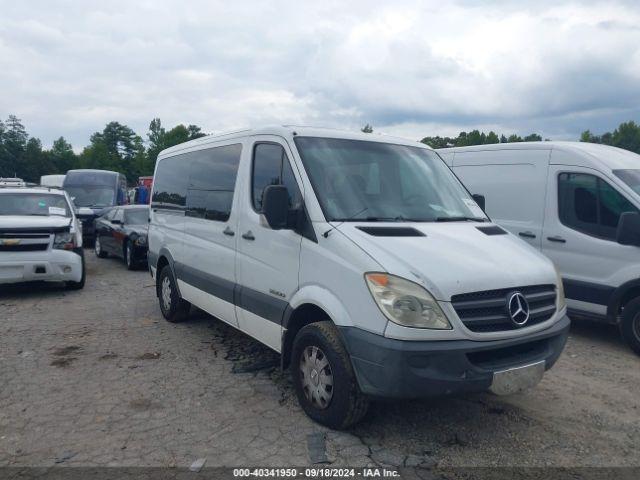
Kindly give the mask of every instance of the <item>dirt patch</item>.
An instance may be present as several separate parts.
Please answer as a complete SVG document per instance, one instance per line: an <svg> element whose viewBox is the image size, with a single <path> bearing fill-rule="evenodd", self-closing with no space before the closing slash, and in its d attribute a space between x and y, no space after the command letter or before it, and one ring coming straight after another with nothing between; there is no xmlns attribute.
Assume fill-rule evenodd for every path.
<svg viewBox="0 0 640 480"><path fill-rule="evenodd" d="M98 358L101 360L108 360L118 358L118 355L112 352L109 352Z"/></svg>
<svg viewBox="0 0 640 480"><path fill-rule="evenodd" d="M70 366L72 362L76 361L78 359L75 357L63 357L65 358L60 358L53 360L49 365L54 366L60 368L66 368Z"/></svg>
<svg viewBox="0 0 640 480"><path fill-rule="evenodd" d="M136 359L141 360L155 360L160 358L161 354L158 352L148 352L143 354L136 357Z"/></svg>
<svg viewBox="0 0 640 480"><path fill-rule="evenodd" d="M147 410L152 407L152 402L150 399L146 398L139 398L132 400L129 402L129 406L134 409L137 410Z"/></svg>
<svg viewBox="0 0 640 480"><path fill-rule="evenodd" d="M82 348L78 346L72 345L70 346L60 347L56 348L53 352L53 355L58 356L66 356L75 352L79 352Z"/></svg>

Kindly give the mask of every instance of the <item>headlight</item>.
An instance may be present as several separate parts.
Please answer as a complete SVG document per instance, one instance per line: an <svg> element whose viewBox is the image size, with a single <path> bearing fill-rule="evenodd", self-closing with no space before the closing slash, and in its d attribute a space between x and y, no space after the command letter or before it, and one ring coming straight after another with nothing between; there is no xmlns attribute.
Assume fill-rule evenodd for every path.
<svg viewBox="0 0 640 480"><path fill-rule="evenodd" d="M55 234L53 246L54 249L73 250L76 246L75 238L75 234L70 232L66 232L60 233Z"/></svg>
<svg viewBox="0 0 640 480"><path fill-rule="evenodd" d="M558 269L554 265L557 281L557 310L560 311L566 307L566 303L564 291L563 282L561 275Z"/></svg>
<svg viewBox="0 0 640 480"><path fill-rule="evenodd" d="M135 240L135 244L139 246L147 245L146 244L147 240L146 236L140 236Z"/></svg>
<svg viewBox="0 0 640 480"><path fill-rule="evenodd" d="M399 277L383 273L366 273L365 277L367 285L375 301L385 316L394 323L407 327L431 329L452 329L451 325L442 311L437 302L429 292L417 284Z"/></svg>

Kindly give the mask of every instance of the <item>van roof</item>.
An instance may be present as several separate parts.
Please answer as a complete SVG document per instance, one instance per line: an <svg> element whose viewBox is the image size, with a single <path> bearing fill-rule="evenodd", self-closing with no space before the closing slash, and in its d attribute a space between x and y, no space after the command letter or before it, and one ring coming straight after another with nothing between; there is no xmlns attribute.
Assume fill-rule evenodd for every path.
<svg viewBox="0 0 640 480"><path fill-rule="evenodd" d="M431 149L430 147L417 141L399 137L391 136L376 132L372 133L365 133L358 131L350 131L331 128L293 125L281 125L279 126L267 126L258 128L246 129L206 136L177 145L164 150L159 154L159 158L172 155L194 147L231 139L260 135L270 135L279 136L289 140L296 136L318 137L362 140L422 147L427 149Z"/></svg>
<svg viewBox="0 0 640 480"><path fill-rule="evenodd" d="M479 145L464 147L455 147L436 150L440 153L467 151L523 150L557 150L576 154L585 160L586 164L596 164L607 167L612 170L621 169L640 169L640 155L634 153L623 149L607 145L584 142L558 141L545 141L541 142L520 142L493 144Z"/></svg>
<svg viewBox="0 0 640 480"><path fill-rule="evenodd" d="M68 175L71 173L106 173L116 175L120 174L118 172L106 170L96 169L75 169L73 170L69 170L66 175Z"/></svg>

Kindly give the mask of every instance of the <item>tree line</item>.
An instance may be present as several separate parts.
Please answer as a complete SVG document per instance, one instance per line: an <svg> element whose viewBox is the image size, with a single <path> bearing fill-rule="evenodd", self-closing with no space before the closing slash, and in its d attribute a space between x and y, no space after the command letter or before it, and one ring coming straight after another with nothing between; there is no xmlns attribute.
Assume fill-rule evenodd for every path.
<svg viewBox="0 0 640 480"><path fill-rule="evenodd" d="M40 140L30 136L19 118L11 114L6 121L0 120L0 177L18 177L30 182L38 182L41 175L66 173L69 169L90 168L118 171L126 175L130 184L134 184L139 176L152 175L158 154L164 149L205 135L198 125L178 125L168 130L163 127L160 118L154 118L150 123L146 137L146 141L131 128L116 121L110 122L102 130L91 135L87 146L79 154L75 153L70 143L62 136L55 140L50 149L44 149ZM424 137L421 142L435 148L440 148L543 140L539 134L535 133L522 137L516 134L507 136L491 131L485 134L477 129L469 132L461 131L457 137ZM580 141L604 144L626 149L640 154L640 126L633 121L621 123L614 131L595 136L589 129L581 133ZM366 133L373 133L373 125L367 124L361 130Z"/></svg>
<svg viewBox="0 0 640 480"><path fill-rule="evenodd" d="M79 154L75 153L70 143L63 136L56 139L50 149L44 149L40 140L29 135L20 119L11 114L4 122L0 120L0 177L18 177L30 182L39 182L40 176L50 174L65 174L69 169L88 168L118 171L125 174L130 184L134 184L139 176L152 175L159 152L164 149L205 135L197 125L178 125L168 130L163 127L159 118L154 118L150 123L146 142L132 128L115 121L109 122L102 131L96 132L90 136L89 143Z"/></svg>

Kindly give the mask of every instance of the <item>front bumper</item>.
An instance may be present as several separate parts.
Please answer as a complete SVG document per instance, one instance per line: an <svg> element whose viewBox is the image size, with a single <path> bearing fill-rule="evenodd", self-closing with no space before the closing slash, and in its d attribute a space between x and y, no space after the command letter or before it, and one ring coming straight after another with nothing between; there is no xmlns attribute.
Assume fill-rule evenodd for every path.
<svg viewBox="0 0 640 480"><path fill-rule="evenodd" d="M3 252L0 256L0 284L40 281L56 282L63 281L70 281L79 282L82 277L82 255L72 251L54 249L40 252L21 252L9 253Z"/></svg>
<svg viewBox="0 0 640 480"><path fill-rule="evenodd" d="M552 367L561 354L567 340L570 323L569 318L565 316L548 329L521 337L503 340L483 341L462 340L444 341L407 341L386 338L354 327L341 327L340 330L350 357L361 391L367 395L384 398L419 398L488 390L493 383L494 373L543 361L547 370Z"/></svg>

